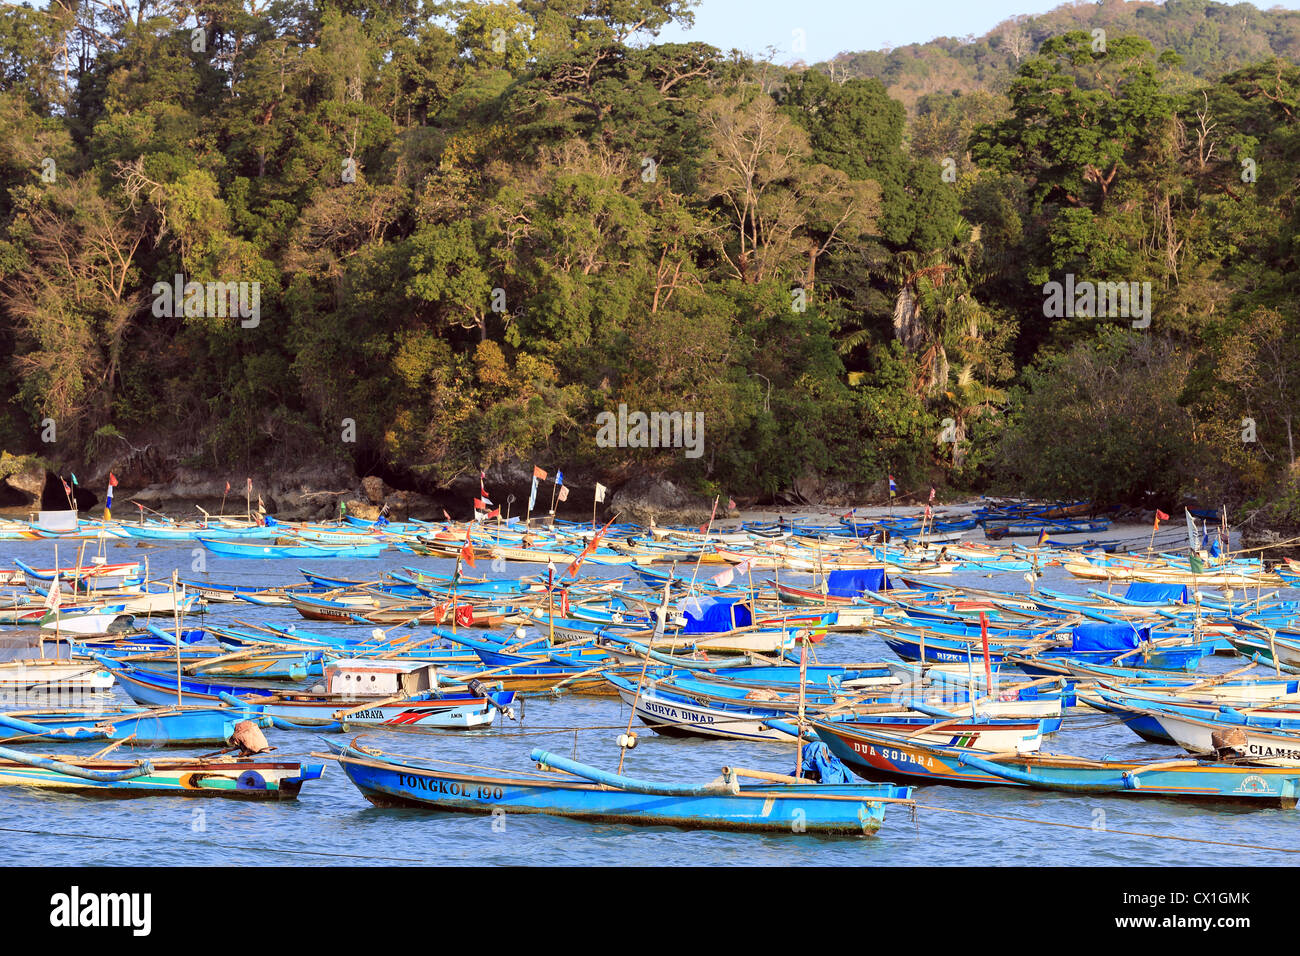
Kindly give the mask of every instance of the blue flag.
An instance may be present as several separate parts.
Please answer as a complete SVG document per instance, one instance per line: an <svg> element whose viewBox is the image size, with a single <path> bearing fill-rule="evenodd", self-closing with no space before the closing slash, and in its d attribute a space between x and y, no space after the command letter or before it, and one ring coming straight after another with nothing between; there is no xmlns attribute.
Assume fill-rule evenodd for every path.
<svg viewBox="0 0 1300 956"><path fill-rule="evenodd" d="M562 470L557 470L555 481L556 486L558 487L563 485L563 474Z"/></svg>

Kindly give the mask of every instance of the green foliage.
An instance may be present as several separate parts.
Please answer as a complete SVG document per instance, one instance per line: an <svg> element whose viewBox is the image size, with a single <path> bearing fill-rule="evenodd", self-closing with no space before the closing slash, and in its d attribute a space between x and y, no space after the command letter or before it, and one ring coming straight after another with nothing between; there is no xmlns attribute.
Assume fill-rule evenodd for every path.
<svg viewBox="0 0 1300 956"><path fill-rule="evenodd" d="M56 419L62 458L111 459L130 444L160 443L185 459L213 464L350 457L443 484L490 464L541 456L614 479L648 468L700 488L776 496L810 475L864 487L884 478L1110 501L1187 493L1242 502L1286 485L1294 465L1300 330L1293 289L1300 214L1293 198L1300 152L1300 70L1281 58L1300 48L1300 15L1208 2L1080 4L1002 24L988 36L843 56L822 68L787 70L697 43L650 43L663 27L692 18L689 0L555 0L278 4L259 10L220 0L200 7L201 51L179 6L147 7L138 21L103 3L0 10L0 446L38 451L36 423ZM1042 286L1072 273L1081 281L1152 283L1152 325L1134 330L1125 316L1046 317ZM705 449L600 447L595 416L619 408L703 415ZM162 308L154 288L179 276L200 283L257 284L260 321ZM1239 439L1243 417L1259 425L1256 443Z"/></svg>

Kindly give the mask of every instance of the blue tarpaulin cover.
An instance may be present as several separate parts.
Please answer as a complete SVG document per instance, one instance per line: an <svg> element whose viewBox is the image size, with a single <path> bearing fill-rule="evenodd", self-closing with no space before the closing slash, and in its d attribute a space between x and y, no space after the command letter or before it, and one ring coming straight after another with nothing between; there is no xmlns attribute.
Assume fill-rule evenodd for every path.
<svg viewBox="0 0 1300 956"><path fill-rule="evenodd" d="M1130 584L1124 596L1130 600L1148 602L1162 602L1175 601L1187 604L1189 596L1186 585L1159 583L1136 582Z"/></svg>
<svg viewBox="0 0 1300 956"><path fill-rule="evenodd" d="M1077 651L1123 651L1137 648L1140 640L1149 640L1149 628L1136 629L1130 625L1122 624L1089 623L1076 626L1072 633L1072 650Z"/></svg>
<svg viewBox="0 0 1300 956"><path fill-rule="evenodd" d="M855 782L845 766L835 755L831 753L824 742L805 743L803 750L803 773L805 777L811 777L824 784L838 784Z"/></svg>
<svg viewBox="0 0 1300 956"><path fill-rule="evenodd" d="M892 587L885 574L883 569L869 569L865 570L836 570L830 572L826 579L829 595L856 597L864 591L879 591Z"/></svg>
<svg viewBox="0 0 1300 956"><path fill-rule="evenodd" d="M734 603L735 615L735 627L749 626L754 622L747 604L706 599L682 606L687 623L682 633L689 634L727 631L732 629L732 608Z"/></svg>

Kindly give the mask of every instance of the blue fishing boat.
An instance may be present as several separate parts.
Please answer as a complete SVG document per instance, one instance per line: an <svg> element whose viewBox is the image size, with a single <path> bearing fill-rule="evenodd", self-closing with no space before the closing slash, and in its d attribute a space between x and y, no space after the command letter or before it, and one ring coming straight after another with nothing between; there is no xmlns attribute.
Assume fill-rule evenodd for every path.
<svg viewBox="0 0 1300 956"><path fill-rule="evenodd" d="M529 756L541 767L561 772L469 774L446 762L397 757L357 745L356 740L346 746L330 745L348 778L372 804L382 807L418 807L461 813L539 813L605 823L770 832L858 835L875 833L882 824L888 804L910 804L911 788L886 784L818 783L766 773L759 784L740 784L740 779L755 772L725 768L718 782L696 785L650 782L606 772L536 748Z"/></svg>
<svg viewBox="0 0 1300 956"><path fill-rule="evenodd" d="M1294 809L1300 796L1300 770L1194 759L1143 761L1098 761L1048 754L1012 755L974 752L954 747L921 744L900 734L890 734L813 719L812 727L833 752L860 776L914 779L956 786L1011 786L1076 793L1111 794L1236 801Z"/></svg>
<svg viewBox="0 0 1300 956"><path fill-rule="evenodd" d="M58 708L0 713L0 742L8 744L44 744L79 741L121 741L132 746L179 746L224 745L231 741L237 724L250 719L260 727L271 727L271 719L228 707L167 707L153 708L124 706L97 710Z"/></svg>
<svg viewBox="0 0 1300 956"><path fill-rule="evenodd" d="M385 542L361 544L339 544L262 543L258 541L223 540L204 535L196 539L205 549L219 556L242 559L367 558L377 557L389 547Z"/></svg>
<svg viewBox="0 0 1300 956"><path fill-rule="evenodd" d="M154 758L143 761L109 760L77 757L57 758L0 748L0 786L20 786L88 795L118 797L152 795L223 797L250 800L295 800L304 783L321 777L324 769L322 764L213 758Z"/></svg>

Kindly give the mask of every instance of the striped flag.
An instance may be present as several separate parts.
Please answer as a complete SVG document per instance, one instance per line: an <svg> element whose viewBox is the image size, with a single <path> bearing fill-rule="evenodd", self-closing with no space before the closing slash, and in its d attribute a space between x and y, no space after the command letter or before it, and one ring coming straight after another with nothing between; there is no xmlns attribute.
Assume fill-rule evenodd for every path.
<svg viewBox="0 0 1300 956"><path fill-rule="evenodd" d="M893 475L888 475L889 487L889 494L891 498L896 497L896 484Z"/></svg>
<svg viewBox="0 0 1300 956"><path fill-rule="evenodd" d="M1044 527L1041 531L1036 543L1036 546L1041 547L1047 542L1048 534L1046 527Z"/></svg>
<svg viewBox="0 0 1300 956"><path fill-rule="evenodd" d="M1165 520L1169 520L1170 516L1157 508L1155 515L1155 519L1153 527L1153 532L1158 530L1160 521Z"/></svg>
<svg viewBox="0 0 1300 956"><path fill-rule="evenodd" d="M113 489L118 483L116 477L110 472L104 507L104 520L111 520L111 508L113 501Z"/></svg>

